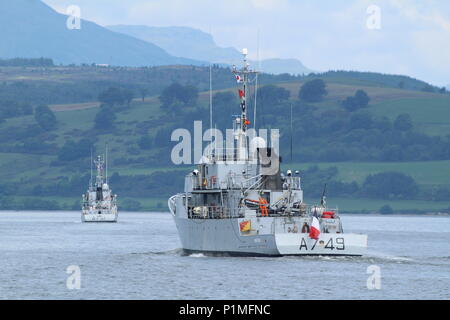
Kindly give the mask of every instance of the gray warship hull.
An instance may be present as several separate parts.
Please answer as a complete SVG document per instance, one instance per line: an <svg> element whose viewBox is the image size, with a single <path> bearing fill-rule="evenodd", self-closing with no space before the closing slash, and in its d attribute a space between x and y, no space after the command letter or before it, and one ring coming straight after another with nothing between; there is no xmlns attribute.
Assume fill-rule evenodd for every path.
<svg viewBox="0 0 450 320"><path fill-rule="evenodd" d="M360 256L365 253L367 246L367 235L347 233L321 233L318 240L311 239L307 233L293 232L295 225L301 225L305 222L310 221L310 217L262 217L250 216L238 218L212 219L193 219L184 217L179 207L175 211L173 202L169 207L178 231L183 250L188 253L223 254L241 256L275 256L298 255L331 255ZM252 226L251 230L242 233L240 226L243 222L250 222ZM321 221L325 224L332 221Z"/></svg>
<svg viewBox="0 0 450 320"><path fill-rule="evenodd" d="M240 235L240 231L238 225L238 219L214 220L203 220L179 219L175 217L174 219L180 238L183 250L189 253L208 253L213 254L226 253L232 255L253 255L276 256L280 255L275 244L275 239L272 235L250 236L245 237Z"/></svg>

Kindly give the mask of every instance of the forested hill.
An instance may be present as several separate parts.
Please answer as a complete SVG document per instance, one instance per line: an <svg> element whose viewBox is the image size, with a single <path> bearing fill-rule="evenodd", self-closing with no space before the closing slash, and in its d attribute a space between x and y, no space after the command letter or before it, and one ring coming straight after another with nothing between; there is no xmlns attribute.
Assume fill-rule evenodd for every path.
<svg viewBox="0 0 450 320"><path fill-rule="evenodd" d="M0 67L0 209L67 209L79 207L79 196L88 184L90 149L102 153L107 141L110 149L111 184L120 197L122 209L165 209L166 197L183 189L183 175L190 168L175 166L170 162L170 152L175 143L170 141L171 132L177 128L192 129L193 121L202 120L209 124L209 68L178 66L142 68L99 67L91 66L17 66L17 60L13 66ZM283 166L301 169L306 197L314 200L321 194L324 182L329 184L329 200L339 199L341 209L351 211L408 210L446 210L450 204L450 96L447 91L410 78L369 73L343 72L331 72L307 77L260 75L258 98L258 126L262 128L280 128ZM229 69L215 66L213 70L213 104L215 126L229 129L232 115L239 112L235 80ZM291 105L293 113L293 131L289 130ZM292 156L289 149L291 138L294 146ZM357 203L353 199L365 199Z"/></svg>
<svg viewBox="0 0 450 320"><path fill-rule="evenodd" d="M59 104L76 103L97 101L98 95L110 87L122 87L132 90L138 97L143 90L146 95L158 95L166 87L174 82L193 85L200 91L209 90L209 68L194 66L167 66L134 68L128 67L107 67L91 65L85 65L55 66L53 60L45 58L33 59L17 59L4 60L0 59L0 100L9 100L25 102L33 104ZM340 71L332 71L322 74L311 74L307 76L294 76L287 74L275 75L261 74L258 80L261 85L274 83L300 81L309 79L320 78L327 79L332 82L350 85L359 85L421 91L437 91L441 89L431 86L425 82L404 76ZM215 65L212 72L213 76L213 89L216 90L234 87L236 83L228 68Z"/></svg>
<svg viewBox="0 0 450 320"><path fill-rule="evenodd" d="M434 87L424 81L401 75L397 75L383 74L371 72L342 71L329 71L324 73L310 74L309 77L315 78L319 77L321 78L339 81L339 79L345 79L353 81L359 81L367 83L367 85L377 85L385 87L397 88L409 90L426 91L432 92L440 88Z"/></svg>
<svg viewBox="0 0 450 320"><path fill-rule="evenodd" d="M175 82L193 85L200 91L208 90L209 86L209 67L187 66L167 66L134 68L128 67L108 67L88 65L76 66L45 66L39 65L42 59L14 59L10 60L0 60L0 100L11 100L32 103L58 104L88 102L96 101L100 93L110 87L120 87L132 90L137 97L144 89L147 95L157 95L166 87ZM236 83L229 68L225 68L214 65L213 70L213 86L215 90L233 87ZM286 74L280 75L270 75L264 74L259 78L260 83L273 83L298 80L302 78ZM42 61L52 61L47 58ZM33 62L36 66L30 67Z"/></svg>

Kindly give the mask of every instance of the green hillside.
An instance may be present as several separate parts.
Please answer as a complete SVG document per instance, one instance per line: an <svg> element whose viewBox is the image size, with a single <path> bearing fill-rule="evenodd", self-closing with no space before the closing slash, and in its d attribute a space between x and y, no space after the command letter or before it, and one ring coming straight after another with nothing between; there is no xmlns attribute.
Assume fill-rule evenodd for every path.
<svg viewBox="0 0 450 320"><path fill-rule="evenodd" d="M368 174L372 174L389 171L401 172L411 176L417 181L419 185L425 186L444 185L450 186L450 161L435 161L413 162L380 162L370 163L372 162L362 163L345 162L343 163L304 163L289 165L289 166L301 168L307 168L314 165L324 168L337 167L339 171L338 179L345 182L350 182L354 181L362 183Z"/></svg>
<svg viewBox="0 0 450 320"><path fill-rule="evenodd" d="M328 93L323 102L315 104L319 109L337 110L341 107L335 102L344 100L348 96L354 95L355 91L360 89L365 91L371 97L370 106L370 110L374 115L381 116L385 116L393 120L400 114L407 113L411 115L415 124L420 131L432 135L440 135L445 136L450 134L450 96L437 93L433 93L418 91L411 91L402 89L387 87L379 87L374 84L369 85L363 81L347 79L339 79L327 80L327 87ZM291 92L291 97L296 97L299 86L305 81L298 81L294 82L280 84Z"/></svg>
<svg viewBox="0 0 450 320"><path fill-rule="evenodd" d="M338 205L343 212L372 212L387 204L397 211L408 212L446 211L450 206L450 196L446 199L446 193L450 188L450 157L446 154L447 138L450 134L450 95L398 88L386 82L380 84L382 74L376 82L342 73L341 76L324 77L328 93L321 102L299 103L298 98L299 88L311 78L287 77L266 77L262 85L274 84L291 92L288 100L272 106L260 102L260 126L281 128L283 147L281 151L284 159L283 168L295 168L306 172L303 181L308 199L313 202L321 192L325 182L329 182L329 202ZM60 104L61 98L49 104L56 117L57 129L44 132L37 127L35 116L31 114L4 118L0 125L0 208L38 209L43 208L75 209L89 179L89 153L66 161L63 152L71 140L76 143L85 139L94 145L97 153L103 152L105 144L109 144L111 185L118 194L122 208L133 210L165 210L167 196L183 189L183 178L190 166L176 167L170 163L170 151L174 143L169 142L171 130L180 127L191 128L194 120L208 120L209 92L200 92L195 103L174 111L160 107L159 93L140 98L137 85L130 82L134 97L128 106L115 106L114 130L96 130L95 117L102 108L96 99ZM365 141L349 140L351 136L371 136L382 117L387 117L393 124L398 115L409 113L413 123L413 131L401 133L406 142L417 138L421 145L412 145L404 159L415 158L414 149L428 160L403 161L373 160L384 150L371 148ZM412 198L370 198L365 194L364 183L368 176L387 172L396 172L412 177L420 191ZM362 128L341 130L339 126L348 126L340 122L335 135L326 127L317 127L314 132L304 131L317 121L328 125L327 119L342 119L354 117L358 112L344 113L341 102L358 90L364 90L370 98L369 106L362 111L370 114L373 119L372 132ZM120 86L115 77L101 69L73 67L67 75L50 70L61 84L80 81L88 71L90 80L100 82L99 91L113 83ZM49 81L48 76L43 80L26 68L21 72L16 68L12 74L0 76L11 85L27 78L38 84ZM238 106L234 104L223 106L219 102L214 110L218 126L231 123L230 115L237 112ZM294 104L295 132L294 161L290 164L289 143L289 118L286 105ZM327 152L331 154L343 152L332 147L337 143L353 152L346 161L325 161ZM197 76L208 71L198 68L179 71L183 79L188 79L190 73ZM110 71L130 76L140 69ZM235 96L235 89L225 89L227 82L223 80L219 92L232 92ZM143 147L140 141L147 136L151 142L151 148ZM428 153L425 147L429 141L433 150ZM225 79L227 69L217 71ZM353 187L352 182L359 187L352 191L342 191ZM314 150L324 153L314 158ZM421 84L415 80L410 81L411 86ZM146 79L137 77L139 83L144 83ZM167 72L164 68L152 72ZM49 94L45 86L42 94ZM305 153L315 161L307 160ZM165 83L170 83L170 78L166 78Z"/></svg>
<svg viewBox="0 0 450 320"><path fill-rule="evenodd" d="M392 119L403 113L409 113L412 117L415 124L419 127L421 131L433 135L442 135L444 136L450 134L450 127L448 119L450 119L450 102L448 97L443 97L435 94L423 93L422 97L419 95L416 97L407 97L385 101L381 101L374 105L374 113L381 115L385 115Z"/></svg>

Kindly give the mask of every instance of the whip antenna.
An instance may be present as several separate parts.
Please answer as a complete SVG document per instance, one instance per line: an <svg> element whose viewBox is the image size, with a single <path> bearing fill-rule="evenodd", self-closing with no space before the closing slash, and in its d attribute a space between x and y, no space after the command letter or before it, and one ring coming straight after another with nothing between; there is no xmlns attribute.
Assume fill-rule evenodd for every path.
<svg viewBox="0 0 450 320"><path fill-rule="evenodd" d="M93 152L92 148L93 149L91 146L91 151L90 164L90 187L92 191L93 183Z"/></svg>
<svg viewBox="0 0 450 320"><path fill-rule="evenodd" d="M255 132L257 129L257 101L258 83L258 73L256 73L255 84L254 111L254 117L253 117ZM259 28L257 31L257 55L258 69L257 71L259 72L261 68L260 67L259 45Z"/></svg>
<svg viewBox="0 0 450 320"><path fill-rule="evenodd" d="M209 68L209 95L210 113L210 129L212 130L213 125L212 112L213 105L212 98L212 63L210 59ZM211 31L211 27L210 30L210 34L212 37Z"/></svg>
<svg viewBox="0 0 450 320"><path fill-rule="evenodd" d="M291 102L290 107L290 147L291 163L293 163L293 107Z"/></svg>
<svg viewBox="0 0 450 320"><path fill-rule="evenodd" d="M105 181L107 185L108 182L108 143L106 143L105 160Z"/></svg>

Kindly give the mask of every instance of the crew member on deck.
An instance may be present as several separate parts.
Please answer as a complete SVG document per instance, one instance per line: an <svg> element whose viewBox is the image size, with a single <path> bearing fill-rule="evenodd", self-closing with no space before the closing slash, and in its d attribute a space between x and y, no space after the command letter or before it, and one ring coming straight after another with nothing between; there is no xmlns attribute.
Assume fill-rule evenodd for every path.
<svg viewBox="0 0 450 320"><path fill-rule="evenodd" d="M305 222L303 226L302 227L302 233L309 233L310 231L309 225Z"/></svg>

